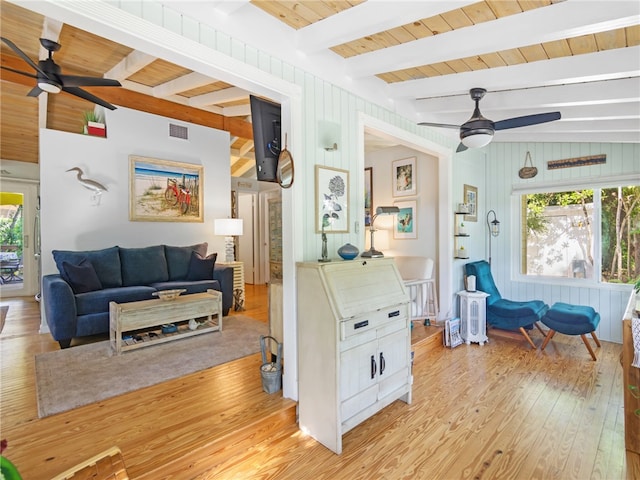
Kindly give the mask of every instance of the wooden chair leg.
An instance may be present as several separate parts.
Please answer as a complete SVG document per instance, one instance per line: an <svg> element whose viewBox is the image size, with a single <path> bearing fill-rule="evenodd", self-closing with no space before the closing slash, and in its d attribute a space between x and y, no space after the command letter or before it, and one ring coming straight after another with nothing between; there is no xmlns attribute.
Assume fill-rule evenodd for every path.
<svg viewBox="0 0 640 480"><path fill-rule="evenodd" d="M557 332L551 328L548 333L546 335L541 347L541 350L544 350L548 343L555 334Z"/></svg>
<svg viewBox="0 0 640 480"><path fill-rule="evenodd" d="M519 329L520 331L526 339L533 349L537 349L536 345L534 343L524 328L525 327L520 327Z"/></svg>
<svg viewBox="0 0 640 480"><path fill-rule="evenodd" d="M580 335L592 358L595 362L597 359L597 358L585 334L582 334Z"/></svg>
<svg viewBox="0 0 640 480"><path fill-rule="evenodd" d="M543 330L538 323L539 322L534 322L535 327L539 330L542 335L546 337L546 334Z"/></svg>
<svg viewBox="0 0 640 480"><path fill-rule="evenodd" d="M599 340L596 335L595 331L592 331L591 334L597 346L597 347L601 347L601 344Z"/></svg>

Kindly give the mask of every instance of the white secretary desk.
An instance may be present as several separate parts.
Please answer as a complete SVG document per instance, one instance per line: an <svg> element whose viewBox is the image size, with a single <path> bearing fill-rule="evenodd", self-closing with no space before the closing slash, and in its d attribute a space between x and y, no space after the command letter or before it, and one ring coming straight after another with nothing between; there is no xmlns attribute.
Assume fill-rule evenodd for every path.
<svg viewBox="0 0 640 480"><path fill-rule="evenodd" d="M358 259L351 261L338 261L326 263L306 262L297 264L298 284L298 310L299 428L339 455L342 451L342 435L398 398L410 404L412 379L411 364L411 335L408 311L409 297L393 259Z"/></svg>

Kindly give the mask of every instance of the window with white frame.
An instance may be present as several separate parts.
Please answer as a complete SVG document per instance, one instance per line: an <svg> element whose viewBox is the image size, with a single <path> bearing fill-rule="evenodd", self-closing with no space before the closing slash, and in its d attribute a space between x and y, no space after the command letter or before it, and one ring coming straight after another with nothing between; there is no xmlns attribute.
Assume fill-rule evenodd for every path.
<svg viewBox="0 0 640 480"><path fill-rule="evenodd" d="M529 193L521 194L521 212L522 244L521 273L528 277L551 277L596 280L611 283L632 283L640 277L640 186L628 186L619 185L610 187Z"/></svg>

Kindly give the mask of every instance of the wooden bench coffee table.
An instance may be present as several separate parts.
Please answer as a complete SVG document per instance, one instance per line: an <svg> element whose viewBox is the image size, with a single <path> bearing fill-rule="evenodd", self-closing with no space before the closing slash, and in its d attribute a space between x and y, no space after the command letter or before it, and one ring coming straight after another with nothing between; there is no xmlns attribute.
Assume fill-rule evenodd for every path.
<svg viewBox="0 0 640 480"><path fill-rule="evenodd" d="M222 293L215 290L208 290L207 293L201 293L180 296L173 300L156 299L125 303L110 302L110 339L112 351L119 355L124 351L179 339L210 332L222 330ZM123 333L140 331L163 325L187 321L191 319L197 319L199 324L197 328L193 330L186 325L180 325L177 332L166 334L154 332L153 336L145 333L145 340L129 344L123 341Z"/></svg>

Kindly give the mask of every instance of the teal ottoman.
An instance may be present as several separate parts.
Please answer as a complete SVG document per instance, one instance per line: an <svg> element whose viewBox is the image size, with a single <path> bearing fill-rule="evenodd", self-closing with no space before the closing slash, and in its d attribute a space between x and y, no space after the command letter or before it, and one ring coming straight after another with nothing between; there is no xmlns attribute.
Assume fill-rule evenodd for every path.
<svg viewBox="0 0 640 480"><path fill-rule="evenodd" d="M557 302L548 310L541 320L549 329L541 348L542 351L557 331L567 335L580 335L590 354L593 360L597 360L596 356L586 336L590 332L598 348L602 345L596 335L595 331L600 321L600 315L590 306L573 305L561 302Z"/></svg>

